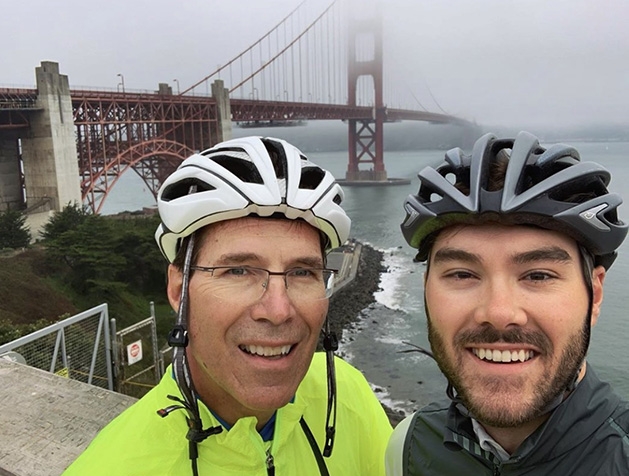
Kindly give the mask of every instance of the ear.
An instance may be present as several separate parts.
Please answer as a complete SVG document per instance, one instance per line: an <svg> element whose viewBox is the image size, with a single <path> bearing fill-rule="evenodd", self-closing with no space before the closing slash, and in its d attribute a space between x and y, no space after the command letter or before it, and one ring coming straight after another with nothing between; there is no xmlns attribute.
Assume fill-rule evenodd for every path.
<svg viewBox="0 0 629 476"><path fill-rule="evenodd" d="M603 285L606 274L606 269L602 266L598 266L592 270L592 283L593 297L591 321L591 326L594 326L596 323L600 314L601 307L603 300Z"/></svg>
<svg viewBox="0 0 629 476"><path fill-rule="evenodd" d="M168 299L172 308L176 312L178 311L181 298L183 279L183 274L181 270L177 267L171 264L170 264L168 268L168 276L167 293Z"/></svg>

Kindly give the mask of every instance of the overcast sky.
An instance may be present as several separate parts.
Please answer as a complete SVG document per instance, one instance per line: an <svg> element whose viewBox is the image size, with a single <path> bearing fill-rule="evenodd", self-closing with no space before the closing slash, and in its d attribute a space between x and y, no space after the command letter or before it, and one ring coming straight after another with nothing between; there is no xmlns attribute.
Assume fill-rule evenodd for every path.
<svg viewBox="0 0 629 476"><path fill-rule="evenodd" d="M525 126L529 124L562 125L597 123L629 124L629 0L386 0L384 20L387 61L396 65L421 103L434 112L446 111L480 123ZM2 43L0 47L0 86L34 87L34 69L43 60L58 61L62 73L69 76L71 87L116 88L121 72L129 89L156 89L158 82L174 83L177 78L183 90L235 56L264 34L299 4L299 0L114 0L99 1L71 0L3 0ZM324 0L310 0L321 6L328 3Z"/></svg>

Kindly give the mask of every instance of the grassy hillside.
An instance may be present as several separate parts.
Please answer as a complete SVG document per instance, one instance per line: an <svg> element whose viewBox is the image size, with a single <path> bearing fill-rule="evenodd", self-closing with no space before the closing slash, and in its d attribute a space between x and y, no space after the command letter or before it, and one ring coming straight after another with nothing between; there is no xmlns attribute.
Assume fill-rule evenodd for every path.
<svg viewBox="0 0 629 476"><path fill-rule="evenodd" d="M77 308L72 302L59 288L59 284L44 275L43 268L45 257L42 249L39 247L19 252L8 253L0 257L0 321L8 321L17 325L31 324L41 320L53 322L63 315L79 312Z"/></svg>

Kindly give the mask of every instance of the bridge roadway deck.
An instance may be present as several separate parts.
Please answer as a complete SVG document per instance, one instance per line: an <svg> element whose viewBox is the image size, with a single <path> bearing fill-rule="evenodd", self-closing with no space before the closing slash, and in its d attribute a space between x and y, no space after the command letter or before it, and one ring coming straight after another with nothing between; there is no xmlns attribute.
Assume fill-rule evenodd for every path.
<svg viewBox="0 0 629 476"><path fill-rule="evenodd" d="M0 476L58 476L87 446L100 430L112 419L135 402L134 398L63 377L35 368L0 358L0 414ZM341 289L355 278L362 246L358 243L352 243L345 246L343 251L334 251L328 258L328 266L339 270L334 291Z"/></svg>

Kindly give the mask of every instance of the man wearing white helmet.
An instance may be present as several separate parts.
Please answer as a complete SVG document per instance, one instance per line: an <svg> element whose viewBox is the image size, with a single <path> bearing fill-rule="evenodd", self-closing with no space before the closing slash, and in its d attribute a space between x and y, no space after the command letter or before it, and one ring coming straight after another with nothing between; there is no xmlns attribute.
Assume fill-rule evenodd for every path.
<svg viewBox="0 0 629 476"><path fill-rule="evenodd" d="M330 173L311 162L295 147L278 139L251 137L224 142L185 160L160 188L157 202L162 222L156 233L156 240L169 262L167 293L179 317L168 340L174 349L172 366L155 389L109 424L67 470L65 475L235 475L288 476L296 475L379 476L384 474L384 448L392 430L387 417L361 373L332 354L338 344L327 323L328 300L333 287L334 271L326 268L326 253L346 241L351 221L340 206L344 194ZM314 353L322 330L325 353Z"/></svg>
<svg viewBox="0 0 629 476"><path fill-rule="evenodd" d="M478 139L470 156L455 148L446 153L446 161L436 168L427 167L420 172L420 192L407 198L402 231L408 243L419 251L415 260L426 261L424 296L429 338L434 357L448 381L448 400L428 405L398 425L387 450L387 476L519 476L629 476L629 404L598 378L585 359L591 331L601 312L604 277L627 233L627 224L618 218L617 209L623 200L607 190L611 173L594 162L581 162L577 150L559 143L545 149L533 135L523 132L514 139L499 139L489 133Z"/></svg>

